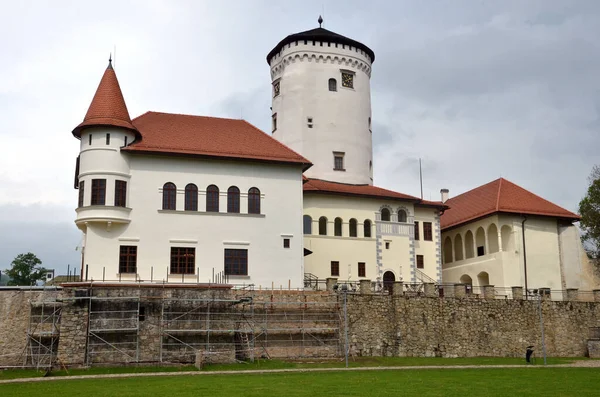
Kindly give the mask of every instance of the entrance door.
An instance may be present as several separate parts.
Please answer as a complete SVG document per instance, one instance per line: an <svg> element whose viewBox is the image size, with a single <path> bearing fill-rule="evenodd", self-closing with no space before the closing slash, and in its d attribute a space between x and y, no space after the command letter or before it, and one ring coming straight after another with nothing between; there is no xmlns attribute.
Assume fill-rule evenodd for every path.
<svg viewBox="0 0 600 397"><path fill-rule="evenodd" d="M386 271L383 275L383 289L391 293L393 286L394 282L396 281L394 273L390 271Z"/></svg>

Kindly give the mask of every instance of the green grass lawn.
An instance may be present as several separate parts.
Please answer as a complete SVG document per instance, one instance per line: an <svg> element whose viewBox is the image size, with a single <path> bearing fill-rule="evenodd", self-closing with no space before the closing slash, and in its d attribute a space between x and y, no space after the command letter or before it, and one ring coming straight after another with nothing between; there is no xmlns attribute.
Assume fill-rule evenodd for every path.
<svg viewBox="0 0 600 397"><path fill-rule="evenodd" d="M411 357L358 357L350 359L349 367L407 366L456 365L521 365L526 363L523 358L474 357L470 358L433 358ZM316 359L311 359L293 361L273 360L257 360L253 363L206 365L202 371L253 370L323 368L342 368L346 366L343 359L330 360ZM196 371L198 370L193 366L142 366L138 367L114 367L110 368L96 367L87 369L55 370L49 376L89 375L108 374ZM38 377L44 376L46 372L28 369L18 370L0 370L0 380L7 379ZM585 360L585 358L548 358L548 365L567 364L577 360ZM542 359L537 359L537 366L543 363Z"/></svg>
<svg viewBox="0 0 600 397"><path fill-rule="evenodd" d="M405 395L436 396L542 396L546 397L561 396L596 396L600 387L600 370L593 368L531 368L419 370L298 373L281 374L241 374L198 376L178 376L113 379L63 380L38 383L12 384L0 384L0 396L35 396L40 395L63 396L116 396L125 397L163 395L171 397L213 395L221 397L284 396L289 397L316 396L394 396Z"/></svg>

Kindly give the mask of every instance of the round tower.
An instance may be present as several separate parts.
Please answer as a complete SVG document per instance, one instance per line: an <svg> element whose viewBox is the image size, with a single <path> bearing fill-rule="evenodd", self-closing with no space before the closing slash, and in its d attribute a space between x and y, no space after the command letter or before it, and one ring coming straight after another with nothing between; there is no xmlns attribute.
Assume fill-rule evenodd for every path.
<svg viewBox="0 0 600 397"><path fill-rule="evenodd" d="M102 78L83 121L71 133L80 140L80 151L76 165L75 188L79 189L76 224L86 234L90 226L100 224L109 229L113 223L124 224L130 222L129 214L131 210L128 205L130 172L127 158L121 154L120 149L141 138L140 134L132 123L110 58L109 64Z"/></svg>
<svg viewBox="0 0 600 397"><path fill-rule="evenodd" d="M319 16L319 28L290 35L279 42L267 56L271 71L272 85L272 132L274 137L311 161L314 165L305 173L306 177L350 184L373 184L373 175L370 80L372 64L375 58L374 52L364 44L325 29L321 27L323 19Z"/></svg>

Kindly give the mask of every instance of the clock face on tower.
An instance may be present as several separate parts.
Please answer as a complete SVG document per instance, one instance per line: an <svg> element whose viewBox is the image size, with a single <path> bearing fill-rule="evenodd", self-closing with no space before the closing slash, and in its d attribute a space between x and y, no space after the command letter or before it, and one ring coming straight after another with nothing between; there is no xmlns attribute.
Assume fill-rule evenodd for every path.
<svg viewBox="0 0 600 397"><path fill-rule="evenodd" d="M354 75L352 73L342 72L342 86L345 87L349 88L353 88L353 79Z"/></svg>
<svg viewBox="0 0 600 397"><path fill-rule="evenodd" d="M273 96L275 97L279 95L280 93L280 82L278 81L274 83L273 88Z"/></svg>

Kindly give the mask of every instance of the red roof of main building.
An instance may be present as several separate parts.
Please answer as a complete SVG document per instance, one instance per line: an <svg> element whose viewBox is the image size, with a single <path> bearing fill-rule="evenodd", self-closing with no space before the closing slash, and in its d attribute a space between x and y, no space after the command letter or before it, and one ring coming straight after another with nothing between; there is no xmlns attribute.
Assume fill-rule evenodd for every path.
<svg viewBox="0 0 600 397"><path fill-rule="evenodd" d="M501 178L450 199L446 202L450 207L441 218L441 228L445 229L463 224L473 220L499 212L508 213L547 216L561 218L569 220L578 220L579 216L542 198L523 188L503 178Z"/></svg>
<svg viewBox="0 0 600 397"><path fill-rule="evenodd" d="M109 59L109 64L102 78L83 121L72 131L73 135L79 138L81 137L81 131L84 127L101 126L112 126L125 128L137 132L136 128L132 124L114 69Z"/></svg>
<svg viewBox="0 0 600 397"><path fill-rule="evenodd" d="M374 198L396 199L403 200L408 200L420 205L437 207L442 208L446 208L446 206L440 202L422 200L417 197L393 191L370 185L363 185L347 184L316 179L305 178L305 182L303 186L303 192L335 194Z"/></svg>
<svg viewBox="0 0 600 397"><path fill-rule="evenodd" d="M306 170L312 165L308 160L246 121L242 120L188 115L154 112L148 112L132 120L133 124L141 134L142 139L121 150L133 153L143 153L198 156L256 160L273 162L302 164Z"/></svg>

